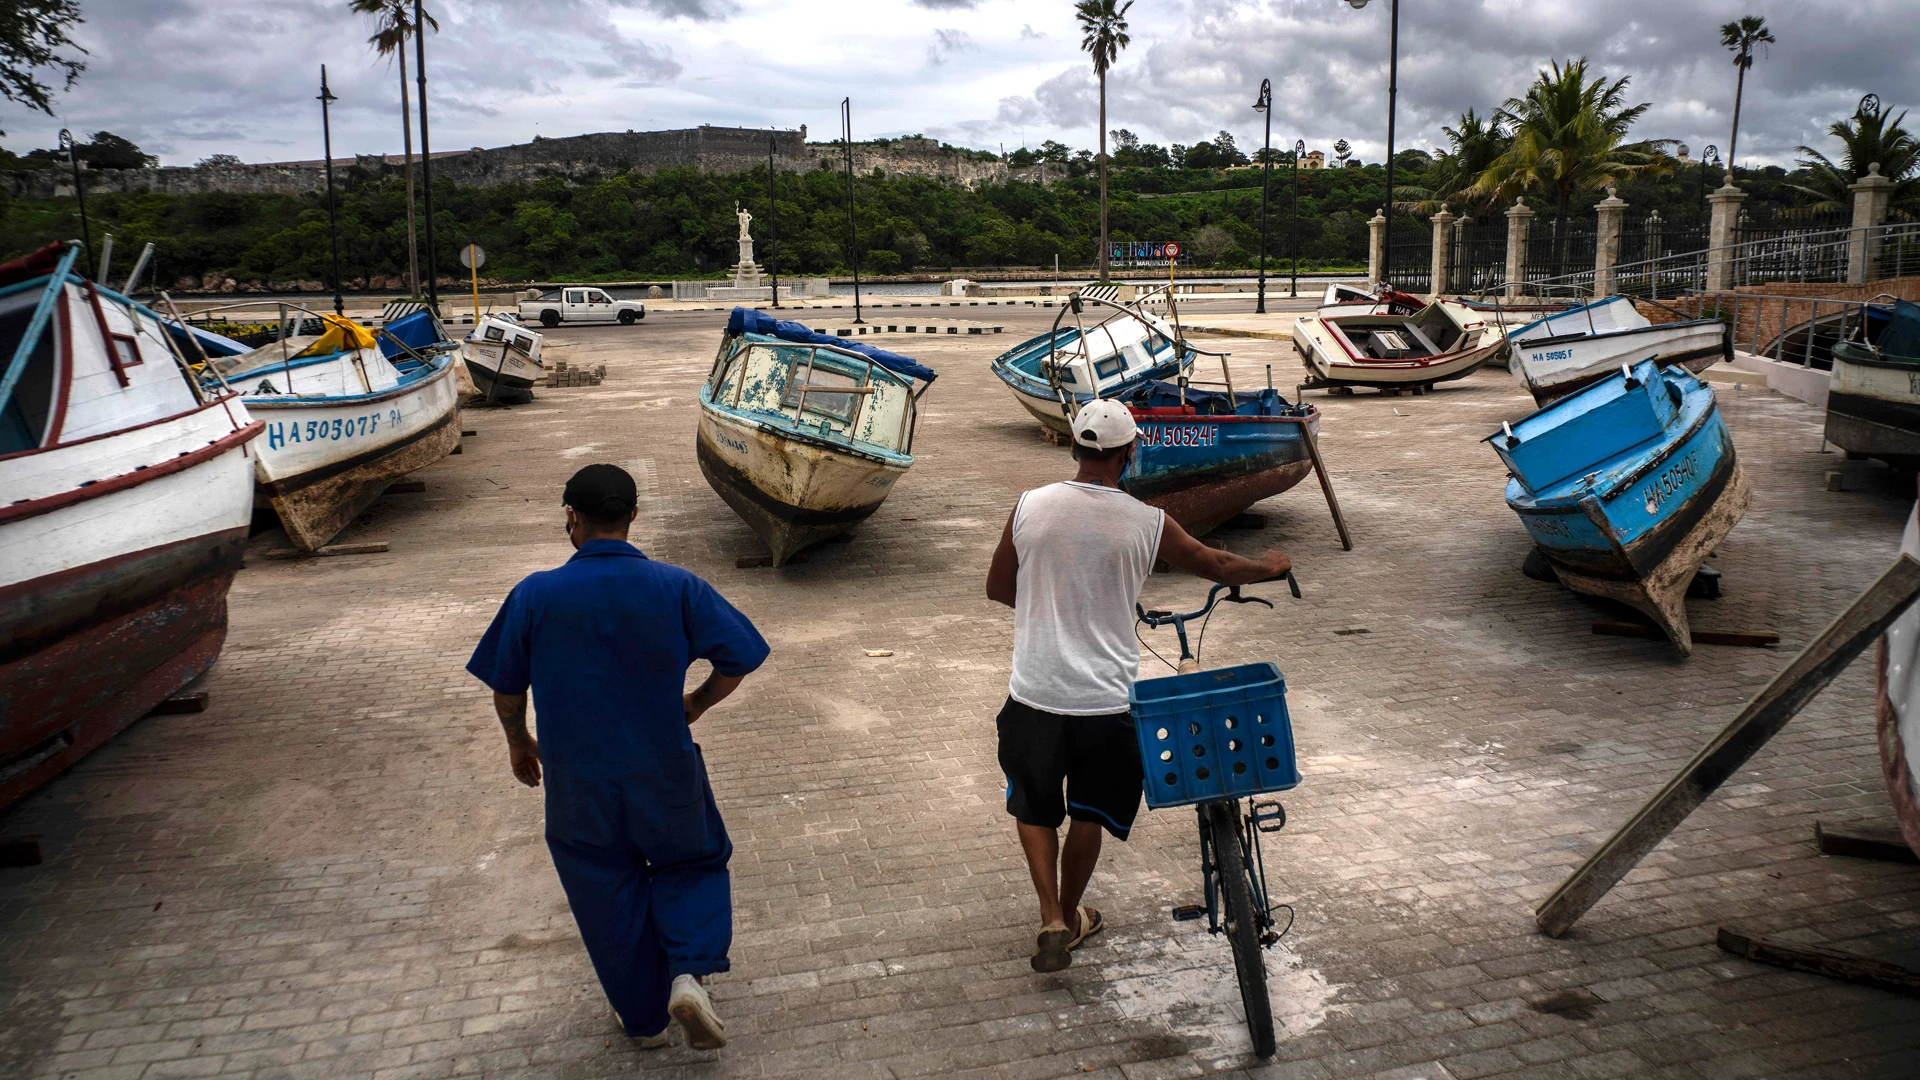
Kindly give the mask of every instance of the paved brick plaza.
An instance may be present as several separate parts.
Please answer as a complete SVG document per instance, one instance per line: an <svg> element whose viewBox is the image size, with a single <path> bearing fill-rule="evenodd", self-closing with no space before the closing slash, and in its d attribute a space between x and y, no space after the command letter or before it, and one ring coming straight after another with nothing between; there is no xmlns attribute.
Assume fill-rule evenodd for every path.
<svg viewBox="0 0 1920 1080"><path fill-rule="evenodd" d="M549 358L608 364L602 387L546 391L528 408L467 413L465 452L425 471L426 493L390 496L342 538L390 540L390 554L287 563L252 558L232 591L232 630L203 715L151 717L3 816L0 836L43 835L49 862L0 872L0 1077L602 1076L643 1071L705 1077L1348 1077L1869 1076L1920 1072L1920 1002L1727 959L1711 942L1718 924L1892 958L1919 945L1920 868L1822 858L1810 846L1812 823L1888 817L1873 741L1871 663L1857 663L1566 938L1533 933L1533 906L1890 561L1911 498L1871 465L1849 465L1850 491L1828 493L1816 411L1766 391L1720 393L1754 489L1753 508L1719 553L1728 598L1693 604L1695 627L1779 631L1779 651L1702 647L1684 663L1663 643L1590 636L1596 608L1518 573L1526 536L1501 499L1502 469L1478 438L1528 406L1504 373L1483 373L1422 398L1323 397L1323 440L1358 546L1345 554L1311 485L1264 503L1265 531L1220 534L1239 551L1280 544L1293 554L1305 599L1224 611L1206 637L1208 664L1275 659L1286 673L1306 781L1286 799L1291 824L1267 842L1274 892L1299 918L1268 964L1283 1040L1271 1066L1250 1058L1226 943L1167 910L1200 897L1192 814L1145 814L1131 844L1111 844L1091 893L1111 927L1053 977L1027 968L1036 907L1001 798L991 719L1004 693L1011 615L982 596L987 558L1017 491L1068 474L1067 452L1043 443L985 363L1053 313L1025 311L999 336L883 339L942 370L919 426L918 465L856 538L782 571L734 568L758 543L702 481L693 457L694 395L716 348L721 315L656 316L639 327L556 332ZM770 663L698 729L735 845L735 969L712 987L734 1041L719 1053L633 1051L615 1027L578 941L542 841L541 798L513 783L485 690L460 668L511 583L567 557L557 491L571 469L599 459L623 463L641 479L640 546L703 574L750 614L775 646ZM1299 377L1287 343L1222 339L1244 380ZM1193 606L1204 590L1193 577L1156 575L1149 602Z"/></svg>

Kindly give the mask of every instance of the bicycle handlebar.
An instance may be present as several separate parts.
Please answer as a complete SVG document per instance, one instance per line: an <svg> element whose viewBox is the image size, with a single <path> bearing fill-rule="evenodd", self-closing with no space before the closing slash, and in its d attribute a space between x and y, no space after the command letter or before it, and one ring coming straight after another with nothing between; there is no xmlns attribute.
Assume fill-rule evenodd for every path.
<svg viewBox="0 0 1920 1080"><path fill-rule="evenodd" d="M1242 596L1239 585L1216 584L1209 591L1206 604L1195 612L1177 615L1166 611L1148 611L1136 602L1137 618L1151 629L1171 623L1176 624L1205 617L1219 602L1242 603L1257 603L1272 607L1271 601L1258 597ZM1290 569L1286 573L1248 584L1259 584L1285 580L1293 597L1300 598L1302 594L1293 573ZM1223 598L1220 594L1224 591L1228 594Z"/></svg>

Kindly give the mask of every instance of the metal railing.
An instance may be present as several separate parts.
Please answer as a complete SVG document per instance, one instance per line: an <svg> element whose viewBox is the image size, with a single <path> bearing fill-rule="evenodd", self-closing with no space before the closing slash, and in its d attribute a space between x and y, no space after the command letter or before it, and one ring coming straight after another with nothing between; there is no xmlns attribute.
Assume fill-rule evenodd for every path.
<svg viewBox="0 0 1920 1080"><path fill-rule="evenodd" d="M1672 302L1679 308L1695 317L1720 319L1732 328L1734 349L1756 356L1816 369L1832 369L1832 346L1841 341L1871 340L1891 317L1896 296L1884 293L1865 299L1835 299L1734 292L1707 292Z"/></svg>
<svg viewBox="0 0 1920 1080"><path fill-rule="evenodd" d="M1845 280L1853 259L1863 250L1876 265L1874 278L1897 277L1920 272L1920 223L1904 222L1859 229L1826 229L1771 235L1764 238L1616 264L1606 271L1613 279L1611 291L1658 300L1705 292L1711 264L1726 262L1727 286ZM1577 284L1593 290L1598 272L1592 268L1554 277L1530 279L1537 284Z"/></svg>

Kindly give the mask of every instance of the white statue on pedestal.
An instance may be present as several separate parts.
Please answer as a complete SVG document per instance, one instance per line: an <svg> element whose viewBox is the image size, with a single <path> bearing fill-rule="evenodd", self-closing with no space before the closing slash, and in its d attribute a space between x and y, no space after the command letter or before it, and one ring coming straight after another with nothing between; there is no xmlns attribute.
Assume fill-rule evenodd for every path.
<svg viewBox="0 0 1920 1080"><path fill-rule="evenodd" d="M751 240L749 225L753 216L743 208L737 208L736 214L739 226L738 240L744 242Z"/></svg>

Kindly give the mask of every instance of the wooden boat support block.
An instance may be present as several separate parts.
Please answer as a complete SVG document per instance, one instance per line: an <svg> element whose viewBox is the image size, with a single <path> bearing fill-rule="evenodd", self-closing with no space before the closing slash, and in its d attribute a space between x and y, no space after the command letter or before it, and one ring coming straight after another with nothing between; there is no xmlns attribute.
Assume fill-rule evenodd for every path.
<svg viewBox="0 0 1920 1080"><path fill-rule="evenodd" d="M1844 482L1844 474L1839 469L1825 472L1825 489L1829 492L1841 492L1845 491Z"/></svg>
<svg viewBox="0 0 1920 1080"><path fill-rule="evenodd" d="M207 691L176 695L160 701L147 715L170 715L200 713L206 710L209 698Z"/></svg>
<svg viewBox="0 0 1920 1080"><path fill-rule="evenodd" d="M1920 562L1903 554L1763 689L1751 699L1738 715L1566 880L1536 911L1537 926L1546 934L1558 938L1779 731L1808 702L1884 632L1920 595Z"/></svg>
<svg viewBox="0 0 1920 1080"><path fill-rule="evenodd" d="M478 435L478 431L475 429L463 429L461 432L462 437L474 437Z"/></svg>
<svg viewBox="0 0 1920 1080"><path fill-rule="evenodd" d="M746 569L751 568L765 568L773 566L773 557L770 553L760 555L745 555L737 556L735 562L736 568ZM798 553L785 560L788 565L808 563L808 557L803 553Z"/></svg>
<svg viewBox="0 0 1920 1080"><path fill-rule="evenodd" d="M426 482L419 480L400 480L388 486L386 494L396 494L419 493L426 491Z"/></svg>
<svg viewBox="0 0 1920 1080"><path fill-rule="evenodd" d="M272 549L265 552L263 557L282 560L332 556L383 553L389 551L389 542L365 542L327 545L310 552L305 552L290 548Z"/></svg>
<svg viewBox="0 0 1920 1080"><path fill-rule="evenodd" d="M456 445L448 452L449 456L462 454L464 448L460 445Z"/></svg>
<svg viewBox="0 0 1920 1080"><path fill-rule="evenodd" d="M0 868L18 868L39 865L43 862L43 853L40 840L36 837L24 837L22 838L0 839Z"/></svg>
<svg viewBox="0 0 1920 1080"><path fill-rule="evenodd" d="M1716 942L1721 950L1754 962L1817 974L1841 981L1858 984L1908 996L1920 996L1920 970L1836 950L1749 936L1722 927L1717 929Z"/></svg>
<svg viewBox="0 0 1920 1080"><path fill-rule="evenodd" d="M1694 630L1691 635L1694 643L1701 644L1752 647L1767 647L1779 644L1779 634L1770 632L1727 632ZM1593 624L1592 633L1596 635L1619 636L1661 641L1668 640L1665 632L1651 624L1611 621L1600 621Z"/></svg>
<svg viewBox="0 0 1920 1080"><path fill-rule="evenodd" d="M1873 830L1884 835L1870 835L1868 829L1854 824L1830 829L1817 821L1814 826L1815 846L1822 854L1909 864L1920 864L1920 858L1908 844L1897 829Z"/></svg>

